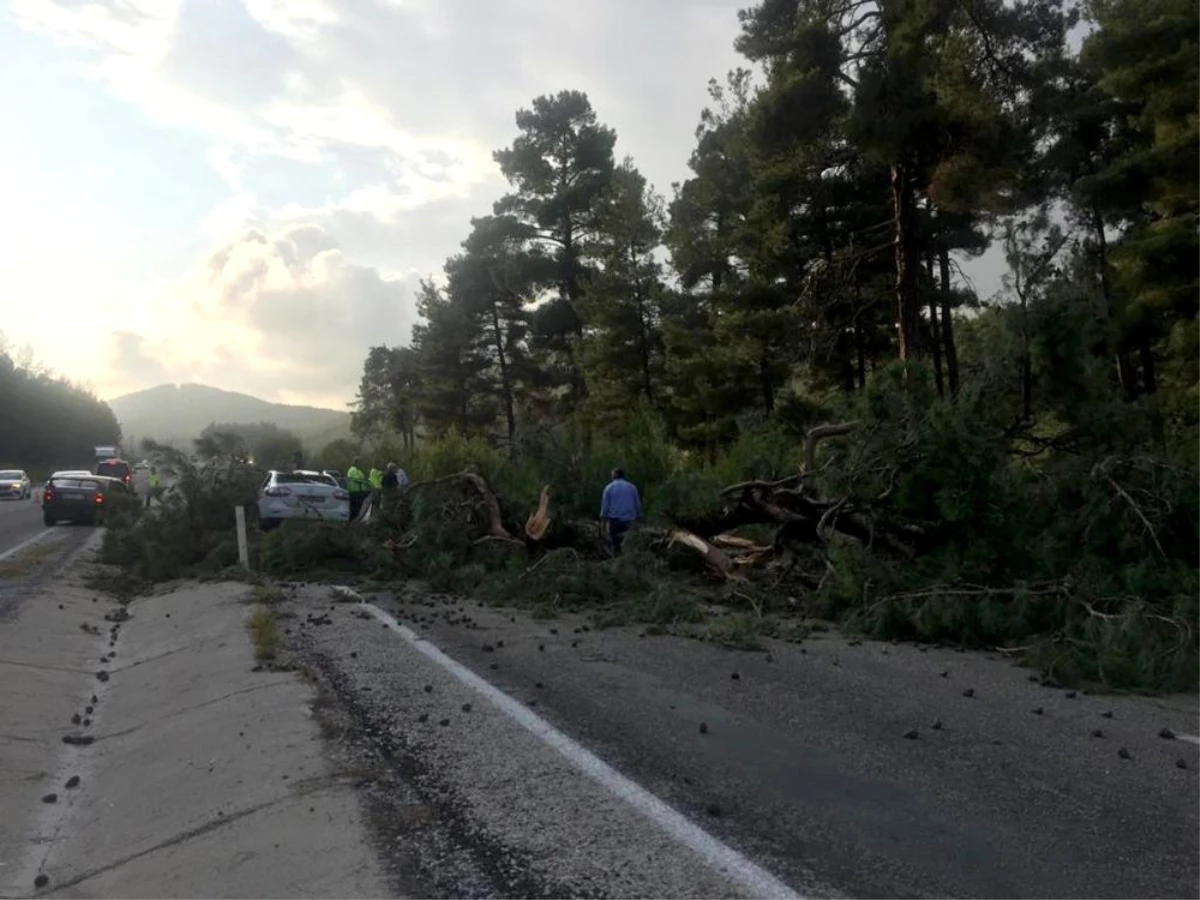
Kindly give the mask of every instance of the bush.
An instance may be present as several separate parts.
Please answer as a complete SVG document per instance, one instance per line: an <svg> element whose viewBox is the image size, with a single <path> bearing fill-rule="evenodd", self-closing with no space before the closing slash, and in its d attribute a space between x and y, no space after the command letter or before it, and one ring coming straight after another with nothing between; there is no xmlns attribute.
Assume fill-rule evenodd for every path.
<svg viewBox="0 0 1200 900"><path fill-rule="evenodd" d="M964 391L954 403L942 402L915 382L902 390L899 372L890 367L859 393L833 402L823 421L856 420L862 423L851 437L827 441L806 489L846 501L853 514L900 527L911 543L911 557L839 534L828 541L790 545L781 566L744 569L750 579L721 585L692 550L664 547L667 526L716 520L723 509L722 487L749 479L773 480L797 472L804 443L780 424L746 425L721 453L701 459L671 445L653 419L639 412L590 441L570 426L528 430L508 449L456 433L423 442L402 462L417 486L388 496L369 527L295 522L264 536L251 533L253 557L264 574L286 577L422 578L437 591L470 593L489 603L523 605L542 617L567 611L590 614L598 623L635 622L749 648L764 636L803 636L808 616L831 620L869 636L1007 648L1053 676L1125 689L1164 690L1191 686L1196 682L1200 543L1200 485L1184 444L1178 452L1133 452L1128 430L1152 428L1148 411L1126 403L1106 413L1098 401L1067 426L1045 415L1014 437L989 391ZM216 459L187 469L160 508L114 516L104 554L146 580L220 572L237 562L232 506L251 503L260 475L236 460ZM622 466L643 492L650 528L634 531L621 558L607 559L595 524L601 492L614 466ZM467 470L481 474L496 494L506 529L519 536L543 485L551 485L551 528L537 549L490 539L487 514L470 484L449 477ZM738 530L745 537L770 546L777 529L761 523ZM705 624L714 603L737 611ZM1059 449L1064 433L1086 445Z"/></svg>

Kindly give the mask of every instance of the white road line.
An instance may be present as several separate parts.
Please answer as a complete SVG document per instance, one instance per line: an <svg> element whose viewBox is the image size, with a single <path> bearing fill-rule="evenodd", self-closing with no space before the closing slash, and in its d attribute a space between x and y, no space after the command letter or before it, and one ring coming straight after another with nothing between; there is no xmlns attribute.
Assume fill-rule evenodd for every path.
<svg viewBox="0 0 1200 900"><path fill-rule="evenodd" d="M20 543L6 551L0 554L0 562L16 555L22 551L53 533L50 528L40 532L27 540Z"/></svg>
<svg viewBox="0 0 1200 900"><path fill-rule="evenodd" d="M1200 737L1191 735L1177 735L1176 737L1180 740L1186 741L1195 744L1200 745Z"/></svg>
<svg viewBox="0 0 1200 900"><path fill-rule="evenodd" d="M721 842L649 792L621 774L517 701L445 654L376 606L366 602L350 588L335 589L345 597L357 599L376 619L388 625L404 640L420 653L445 669L466 685L476 690L512 719L556 750L576 767L638 810L679 841L697 853L715 868L743 886L753 897L799 900L799 896L790 887L738 852Z"/></svg>

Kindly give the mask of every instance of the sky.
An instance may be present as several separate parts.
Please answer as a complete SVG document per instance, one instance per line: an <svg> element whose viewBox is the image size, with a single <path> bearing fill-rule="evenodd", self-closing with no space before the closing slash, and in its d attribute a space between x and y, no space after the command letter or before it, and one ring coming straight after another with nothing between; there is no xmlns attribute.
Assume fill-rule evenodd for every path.
<svg viewBox="0 0 1200 900"><path fill-rule="evenodd" d="M415 318L415 288L457 251L474 215L484 215L507 188L491 156L515 137L514 113L538 95L574 88L587 92L600 119L618 132L617 159L628 153L660 193L684 178L708 79L745 63L733 50L739 0L274 0L9 0L0 17L0 205L0 332L12 346L29 345L39 363L90 386L104 399L165 382L198 382L275 401L343 408L352 401L368 346L407 343Z"/></svg>

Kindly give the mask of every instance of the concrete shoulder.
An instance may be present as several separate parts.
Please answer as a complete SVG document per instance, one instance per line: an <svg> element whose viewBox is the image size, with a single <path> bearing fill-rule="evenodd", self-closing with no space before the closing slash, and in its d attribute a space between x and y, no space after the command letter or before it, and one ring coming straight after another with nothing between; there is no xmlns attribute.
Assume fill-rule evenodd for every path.
<svg viewBox="0 0 1200 900"><path fill-rule="evenodd" d="M247 586L234 584L190 586L121 607L87 589L76 574L64 578L0 631L0 664L13 669L0 728L5 755L0 800L6 814L0 828L0 894L9 897L43 894L68 897L243 897L390 896L393 892L369 842L351 779L327 756L312 710L313 688L294 673L256 671L248 628Z"/></svg>

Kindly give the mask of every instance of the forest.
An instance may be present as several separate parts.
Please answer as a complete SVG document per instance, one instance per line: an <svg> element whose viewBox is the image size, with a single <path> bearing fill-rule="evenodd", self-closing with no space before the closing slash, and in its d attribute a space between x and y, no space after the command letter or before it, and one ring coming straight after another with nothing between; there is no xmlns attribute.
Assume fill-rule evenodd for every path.
<svg viewBox="0 0 1200 900"><path fill-rule="evenodd" d="M1197 610L1197 379L1198 13L1196 0L1097 0L1082 6L1050 0L766 0L742 12L736 42L748 65L711 84L685 180L666 198L654 192L581 91L544 95L516 114L517 137L494 157L511 188L489 215L470 221L460 252L421 287L420 320L407 346L369 349L354 417L355 432L429 478L472 464L493 486L515 534L547 484L559 526L595 519L608 466L622 464L645 494L651 520L698 549L716 581L746 570L815 613L851 618L873 633L1013 645L1048 639L1038 652L1099 682L1177 686L1194 681ZM999 296L978 296L962 266L991 247L1001 249L1007 270ZM470 548L442 560L453 570Z"/></svg>
<svg viewBox="0 0 1200 900"><path fill-rule="evenodd" d="M120 427L111 409L89 391L55 375L37 365L29 351L13 351L0 337L0 467L27 469L34 478L43 477L56 468L90 467L93 462L95 445L117 445L121 437Z"/></svg>
<svg viewBox="0 0 1200 900"><path fill-rule="evenodd" d="M345 566L380 580L408 576L498 602L526 604L546 616L568 609L750 647L763 635L798 638L831 622L869 636L983 647L1039 669L1041 679L1137 690L1187 689L1196 683L1200 539L1197 292L1198 0L765 0L739 14L735 42L747 65L711 83L684 179L664 197L650 186L582 91L542 95L516 114L516 137L494 157L510 188L488 215L465 223L462 247L419 290L420 321L406 346L369 348L352 423L366 460L400 462L414 483L373 521L368 536L279 529L257 549L269 574ZM614 465L623 467L645 496L646 517L620 558L608 559L596 522L601 492ZM1005 261L1003 291L981 297L963 267L990 249Z"/></svg>

